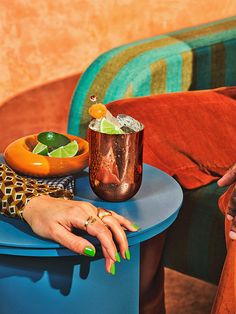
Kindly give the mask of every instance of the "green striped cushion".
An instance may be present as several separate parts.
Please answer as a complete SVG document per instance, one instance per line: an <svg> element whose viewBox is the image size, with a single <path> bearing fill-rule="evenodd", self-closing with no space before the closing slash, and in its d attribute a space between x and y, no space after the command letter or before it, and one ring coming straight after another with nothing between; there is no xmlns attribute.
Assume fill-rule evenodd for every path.
<svg viewBox="0 0 236 314"><path fill-rule="evenodd" d="M84 73L77 86L72 102L68 126L68 133L84 136L89 118L88 115L89 97L93 94L97 95L100 101L106 103L123 98L148 95L152 94L170 92L191 90L206 89L226 85L224 86L236 85L236 67L234 66L236 62L236 16L226 19L207 24L170 33L124 45L109 51L103 54L94 61Z"/></svg>

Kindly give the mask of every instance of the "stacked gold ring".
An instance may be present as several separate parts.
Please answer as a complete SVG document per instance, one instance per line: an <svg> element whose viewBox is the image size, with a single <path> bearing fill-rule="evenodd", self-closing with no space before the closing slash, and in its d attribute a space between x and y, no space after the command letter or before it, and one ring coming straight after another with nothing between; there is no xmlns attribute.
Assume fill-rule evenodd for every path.
<svg viewBox="0 0 236 314"><path fill-rule="evenodd" d="M87 228L89 224L93 224L96 220L96 218L92 216L89 216L85 222L84 225L86 232L87 230Z"/></svg>
<svg viewBox="0 0 236 314"><path fill-rule="evenodd" d="M97 215L101 220L105 219L103 218L107 216L112 216L112 213L110 211L100 207L98 207L97 210Z"/></svg>

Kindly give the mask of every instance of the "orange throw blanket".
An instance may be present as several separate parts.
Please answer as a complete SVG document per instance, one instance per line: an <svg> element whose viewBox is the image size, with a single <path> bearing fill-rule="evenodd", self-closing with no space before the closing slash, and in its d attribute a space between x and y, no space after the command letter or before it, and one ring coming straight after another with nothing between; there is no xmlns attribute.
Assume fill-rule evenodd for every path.
<svg viewBox="0 0 236 314"><path fill-rule="evenodd" d="M144 161L165 171L176 178L185 189L194 189L209 184L222 176L236 160L236 87L229 87L212 90L175 93L146 97L125 99L111 103L108 107L114 115L121 113L127 114L142 122L145 126ZM236 309L236 242L228 241L228 252L219 287L216 301L212 313L235 313ZM158 310L157 300L152 300L142 301L142 290L141 292L141 313L147 313L151 310L150 303L156 303L153 309ZM221 199L221 210L226 213L230 190ZM228 222L226 222L226 237L228 240ZM156 254L162 254L157 249ZM158 264L161 259L157 258Z"/></svg>

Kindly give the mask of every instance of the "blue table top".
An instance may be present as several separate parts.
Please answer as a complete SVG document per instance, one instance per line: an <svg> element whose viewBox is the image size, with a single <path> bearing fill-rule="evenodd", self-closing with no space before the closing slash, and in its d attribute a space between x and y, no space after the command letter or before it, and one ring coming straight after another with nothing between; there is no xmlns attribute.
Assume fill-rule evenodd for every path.
<svg viewBox="0 0 236 314"><path fill-rule="evenodd" d="M142 185L138 193L131 199L127 201L113 203L100 200L93 192L90 187L88 179L88 171L81 172L76 181L76 195L74 199L88 201L92 203L96 206L102 207L113 210L125 216L133 221L142 228L136 233L127 232L129 245L134 245L150 238L160 233L170 226L176 218L183 199L183 194L180 186L174 179L165 173L151 166L144 164L143 179ZM28 225L21 220L10 218L0 215L0 254L5 254L25 256L63 256L76 255L74 253L52 241L46 240L34 234ZM85 234L84 236L96 245L99 244L96 239Z"/></svg>

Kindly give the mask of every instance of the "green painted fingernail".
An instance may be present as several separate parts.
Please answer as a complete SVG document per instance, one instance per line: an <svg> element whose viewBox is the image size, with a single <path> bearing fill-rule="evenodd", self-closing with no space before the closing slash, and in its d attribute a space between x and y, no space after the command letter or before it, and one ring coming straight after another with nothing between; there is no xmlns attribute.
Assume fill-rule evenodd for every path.
<svg viewBox="0 0 236 314"><path fill-rule="evenodd" d="M134 228L137 230L141 229L140 228L137 224L133 223L132 226Z"/></svg>
<svg viewBox="0 0 236 314"><path fill-rule="evenodd" d="M128 248L125 252L126 259L129 260L130 260L130 252Z"/></svg>
<svg viewBox="0 0 236 314"><path fill-rule="evenodd" d="M116 271L115 264L112 264L110 269L110 273L113 275L115 275Z"/></svg>
<svg viewBox="0 0 236 314"><path fill-rule="evenodd" d="M95 256L95 250L91 247L87 246L86 248L85 246L84 253L84 254L88 256L93 257Z"/></svg>
<svg viewBox="0 0 236 314"><path fill-rule="evenodd" d="M121 259L120 260L120 256L118 252L117 251L115 255L116 261L120 263Z"/></svg>

